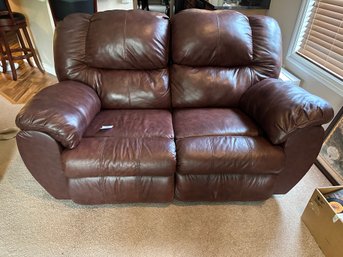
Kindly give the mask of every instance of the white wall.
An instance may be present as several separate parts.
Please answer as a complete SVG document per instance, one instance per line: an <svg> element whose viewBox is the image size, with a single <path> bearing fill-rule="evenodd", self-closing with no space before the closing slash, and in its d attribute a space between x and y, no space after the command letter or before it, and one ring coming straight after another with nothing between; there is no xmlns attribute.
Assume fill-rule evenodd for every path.
<svg viewBox="0 0 343 257"><path fill-rule="evenodd" d="M102 11L114 9L122 9L124 10L133 9L133 1L131 0L98 0L98 11Z"/></svg>
<svg viewBox="0 0 343 257"><path fill-rule="evenodd" d="M276 19L278 22L282 31L283 43L283 52L285 57L287 52L293 31L298 15L301 3L301 0L271 0L271 4L268 13L268 15Z"/></svg>
<svg viewBox="0 0 343 257"><path fill-rule="evenodd" d="M303 71L298 67L287 61L286 55L289 47L293 32L298 16L299 11L301 4L301 0L272 0L270 8L268 15L272 16L278 21L281 28L283 37L284 67L302 80L302 87L314 94L320 96L330 102L335 110L336 113L343 104L343 97L329 88L324 84L320 81L316 79L309 73Z"/></svg>

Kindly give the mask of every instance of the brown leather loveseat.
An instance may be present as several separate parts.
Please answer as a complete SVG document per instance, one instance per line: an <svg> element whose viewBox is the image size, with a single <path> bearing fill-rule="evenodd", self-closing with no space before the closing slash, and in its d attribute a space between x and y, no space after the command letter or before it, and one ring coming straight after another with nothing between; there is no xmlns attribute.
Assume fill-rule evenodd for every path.
<svg viewBox="0 0 343 257"><path fill-rule="evenodd" d="M17 137L18 148L27 167L38 182L54 197L60 199L69 199L82 204L92 204L138 202L169 202L175 199L183 201L255 201L267 199L273 194L283 194L289 191L304 175L313 163L323 142L323 125L333 118L333 110L327 102L294 85L276 79L279 75L281 63L281 36L278 24L271 17L257 16L247 17L234 11L217 11L187 10L175 15L171 23L164 15L150 12L117 10L97 13L93 15L76 14L69 16L56 27L54 49L56 73L60 82L39 92L18 114L16 121L21 130Z"/></svg>

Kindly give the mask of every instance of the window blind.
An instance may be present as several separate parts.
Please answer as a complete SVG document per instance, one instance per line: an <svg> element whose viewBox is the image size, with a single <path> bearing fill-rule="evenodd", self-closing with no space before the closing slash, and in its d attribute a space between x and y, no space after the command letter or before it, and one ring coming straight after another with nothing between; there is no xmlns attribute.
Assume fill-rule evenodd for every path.
<svg viewBox="0 0 343 257"><path fill-rule="evenodd" d="M328 71L343 81L343 0L312 0L312 5L309 11L309 17L306 23L300 46L297 53L315 64Z"/></svg>

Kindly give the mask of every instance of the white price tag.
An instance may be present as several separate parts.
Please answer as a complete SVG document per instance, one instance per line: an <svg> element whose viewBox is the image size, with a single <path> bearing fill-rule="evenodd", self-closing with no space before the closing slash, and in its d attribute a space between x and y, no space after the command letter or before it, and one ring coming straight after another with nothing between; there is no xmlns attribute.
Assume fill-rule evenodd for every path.
<svg viewBox="0 0 343 257"><path fill-rule="evenodd" d="M107 130L113 128L113 125L104 125L99 129L102 130Z"/></svg>

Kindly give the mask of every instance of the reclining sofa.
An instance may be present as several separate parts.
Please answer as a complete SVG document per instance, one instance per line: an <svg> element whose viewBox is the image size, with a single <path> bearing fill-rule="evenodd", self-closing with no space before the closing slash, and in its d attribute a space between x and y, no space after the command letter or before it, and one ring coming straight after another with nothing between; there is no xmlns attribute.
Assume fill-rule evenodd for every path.
<svg viewBox="0 0 343 257"><path fill-rule="evenodd" d="M56 72L59 82L42 90L25 105L16 118L17 125L21 130L17 136L17 144L23 160L35 179L56 199L70 199L81 204L129 203L137 202L204 201L262 201L273 195L286 193L303 177L315 160L323 141L323 125L333 118L333 110L327 102L290 83L278 80L281 64L281 34L277 21L265 16L248 16L232 11L209 11L190 9L178 13L171 21L164 15L150 12L114 10L93 14L74 14L67 17L56 28L54 40L54 52Z"/></svg>

